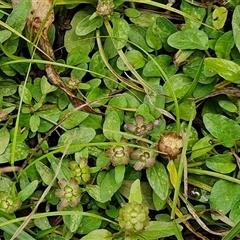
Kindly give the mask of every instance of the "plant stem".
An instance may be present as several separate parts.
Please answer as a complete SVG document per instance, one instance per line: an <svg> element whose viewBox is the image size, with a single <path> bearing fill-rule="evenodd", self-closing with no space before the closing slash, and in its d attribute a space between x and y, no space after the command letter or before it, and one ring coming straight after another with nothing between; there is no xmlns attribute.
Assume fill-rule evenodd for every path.
<svg viewBox="0 0 240 240"><path fill-rule="evenodd" d="M191 173L201 175L205 175L215 177L228 181L235 183L240 184L240 180L232 177L230 176L229 176L215 172L199 169L192 168L188 168L188 173Z"/></svg>

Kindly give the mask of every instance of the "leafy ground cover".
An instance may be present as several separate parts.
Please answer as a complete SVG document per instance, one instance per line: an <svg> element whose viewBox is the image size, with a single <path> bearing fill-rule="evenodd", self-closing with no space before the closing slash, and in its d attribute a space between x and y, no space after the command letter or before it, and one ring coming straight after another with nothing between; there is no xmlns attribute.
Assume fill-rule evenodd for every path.
<svg viewBox="0 0 240 240"><path fill-rule="evenodd" d="M51 239L55 240L68 239L98 240L123 239L239 239L240 223L240 177L239 173L240 107L240 64L240 0L220 1L203 0L199 1L185 0L179 1L125 0L52 0L19 0L13 1L0 1L0 162L0 219L1 239Z"/></svg>

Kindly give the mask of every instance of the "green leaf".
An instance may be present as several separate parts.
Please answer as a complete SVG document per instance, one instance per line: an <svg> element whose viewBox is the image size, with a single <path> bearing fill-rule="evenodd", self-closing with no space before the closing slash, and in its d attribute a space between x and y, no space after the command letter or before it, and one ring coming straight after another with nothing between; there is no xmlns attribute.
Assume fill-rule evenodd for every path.
<svg viewBox="0 0 240 240"><path fill-rule="evenodd" d="M102 220L94 217L95 216L84 216L83 215L82 220L77 231L78 234L87 234L97 229L101 226ZM98 213L94 211L90 211L87 213L92 213L98 215Z"/></svg>
<svg viewBox="0 0 240 240"><path fill-rule="evenodd" d="M233 207L235 203L239 200L240 196L240 185L223 180L218 180L214 185L211 192L210 199L210 207L219 211L224 214L227 214Z"/></svg>
<svg viewBox="0 0 240 240"><path fill-rule="evenodd" d="M232 25L234 40L237 48L240 53L240 34L239 36L240 28L240 5L237 5L234 10L232 18Z"/></svg>
<svg viewBox="0 0 240 240"><path fill-rule="evenodd" d="M33 221L36 227L40 228L38 229L49 231L47 230L51 229L51 223L50 225L49 221L47 217L41 217L43 218L34 219ZM39 233L38 231L38 237L40 233ZM42 232L41 232L42 235L44 233Z"/></svg>
<svg viewBox="0 0 240 240"><path fill-rule="evenodd" d="M142 204L146 206L150 209L155 210L155 208L152 200L153 196L153 191L149 184L146 182L141 181L140 184L142 196ZM122 195L128 199L129 199L130 191L132 185L134 181L132 180L124 180L122 184L120 189L118 190Z"/></svg>
<svg viewBox="0 0 240 240"><path fill-rule="evenodd" d="M206 166L212 170L223 174L227 174L235 170L236 168L236 163L234 163L234 159L231 153L228 153L224 154L216 155L206 159Z"/></svg>
<svg viewBox="0 0 240 240"><path fill-rule="evenodd" d="M111 200L111 198L120 187L122 183L124 176L122 176L122 181L116 182L115 177L115 169L112 169L108 172L107 172L102 181L100 185L100 197L102 201L100 202L106 202L110 200Z"/></svg>
<svg viewBox="0 0 240 240"><path fill-rule="evenodd" d="M171 21L164 17L160 16L158 16L155 21L156 21L156 27L160 37L159 42L161 38L162 43L163 41L164 48L168 51L172 51L172 49L167 42L168 37L172 34L176 32L177 32L177 28L175 26Z"/></svg>
<svg viewBox="0 0 240 240"><path fill-rule="evenodd" d="M121 139L122 135L120 132L120 120L118 115L116 111L112 110L113 111L110 111L106 117L104 122L103 125L103 133L106 138L110 140L116 140L118 143Z"/></svg>
<svg viewBox="0 0 240 240"><path fill-rule="evenodd" d="M163 200L154 192L153 191L152 199L153 205L154 203L155 210L159 211L160 210L164 209L164 206L165 208L167 202L167 198L164 200Z"/></svg>
<svg viewBox="0 0 240 240"><path fill-rule="evenodd" d="M230 60L230 54L231 50L233 47L235 43L234 42L233 31L227 31L229 32L225 32L217 41L215 45L215 52L217 57L220 58L226 59Z"/></svg>
<svg viewBox="0 0 240 240"><path fill-rule="evenodd" d="M113 36L112 40L115 47L118 50L122 49L126 44L128 40L128 35L130 31L130 29L129 25L126 20L125 20L122 18L114 18L112 19L113 29Z"/></svg>
<svg viewBox="0 0 240 240"><path fill-rule="evenodd" d="M230 212L229 217L229 219L233 221L234 224L237 224L240 220L240 200L238 200L234 205Z"/></svg>
<svg viewBox="0 0 240 240"><path fill-rule="evenodd" d="M129 7L125 9L124 12L127 17L131 18L131 17L135 18L139 17L141 13L136 9L134 8L129 8Z"/></svg>
<svg viewBox="0 0 240 240"><path fill-rule="evenodd" d="M191 85L193 80L188 76L184 74L176 74L169 78L169 83L171 83L172 88L174 91L177 98L182 98L188 91ZM167 96L171 96L170 95L168 88L168 85L165 83L163 87L164 91L165 89L165 93ZM168 97L167 99L166 97L166 102L172 102L173 100L172 98Z"/></svg>
<svg viewBox="0 0 240 240"><path fill-rule="evenodd" d="M92 72L90 72L93 77L102 77L102 75L106 75L107 71L106 67L99 52L100 51L96 51L91 58L91 60L89 66L89 70Z"/></svg>
<svg viewBox="0 0 240 240"><path fill-rule="evenodd" d="M49 185L54 177L54 174L52 170L51 169L41 162L37 162L35 165L38 172L44 184Z"/></svg>
<svg viewBox="0 0 240 240"><path fill-rule="evenodd" d="M151 52L154 50L147 45L145 37L146 35L146 29L136 25L132 25L132 24L130 25L129 40L147 52Z"/></svg>
<svg viewBox="0 0 240 240"><path fill-rule="evenodd" d="M30 197L34 192L37 188L38 184L38 180L35 180L32 182L23 189L18 193L18 198L20 201L24 201Z"/></svg>
<svg viewBox="0 0 240 240"><path fill-rule="evenodd" d="M15 151L15 161L23 160L24 159L28 156L29 152L29 147L24 143L17 143ZM7 147L5 151L1 156L0 154L0 163L5 163L10 162L12 150L12 143L10 143Z"/></svg>
<svg viewBox="0 0 240 240"><path fill-rule="evenodd" d="M154 166L150 168L147 168L146 172L149 183L155 193L163 200L165 200L168 196L169 189L170 185L168 175L166 170L163 164L158 162L156 162Z"/></svg>
<svg viewBox="0 0 240 240"><path fill-rule="evenodd" d="M66 32L64 38L64 45L67 51L70 52L74 49L76 49L79 51L81 50L79 49L84 49L88 51L88 53L93 49L95 41L94 36L94 32L92 32L88 34L85 36L79 36L75 33L77 25L86 17L90 14L92 14L94 9L90 8L83 8L74 15L70 23L71 25L71 29L67 31Z"/></svg>
<svg viewBox="0 0 240 240"><path fill-rule="evenodd" d="M222 115L218 114L206 113L203 117L203 121L206 128L211 134L212 135L219 140L222 144L223 145L227 147L230 147L234 146L235 142L239 140L240 138L240 127L238 123Z"/></svg>
<svg viewBox="0 0 240 240"><path fill-rule="evenodd" d="M133 68L137 70L138 69L143 68L145 64L145 60L141 52L140 52L136 50L130 50L125 53L125 55L127 59ZM121 70L125 71L129 71L129 68L124 64L123 60L119 57L117 61L117 67Z"/></svg>
<svg viewBox="0 0 240 240"><path fill-rule="evenodd" d="M6 21L6 24L13 28L19 33L21 33L22 32L24 28L31 9L32 3L32 1L30 0L21 0L13 9L8 17ZM10 38L9 38L7 42L6 49L10 54L14 54L16 51L18 47L18 42L19 37L15 34L12 34Z"/></svg>
<svg viewBox="0 0 240 240"><path fill-rule="evenodd" d="M102 17L98 16L97 16L92 19L91 20L91 16L87 16L78 24L75 31L78 36L84 36L96 30L96 29L101 27L103 23L103 21Z"/></svg>
<svg viewBox="0 0 240 240"><path fill-rule="evenodd" d="M162 86L158 85L154 85L153 87L154 91L150 91L144 98L144 103L146 103L148 105L151 115L153 115L155 119L159 118L160 117L161 113L160 109L164 109L165 105L165 101L166 97L165 96L166 92L164 91Z"/></svg>
<svg viewBox="0 0 240 240"><path fill-rule="evenodd" d="M16 93L17 89L17 85L16 82L10 79L4 79L4 81L0 80L0 93L1 93L0 95L4 97L5 96L10 96Z"/></svg>
<svg viewBox="0 0 240 240"><path fill-rule="evenodd" d="M167 55L160 55L156 57L155 56L154 61L152 60L148 61L143 69L143 75L147 77L162 77L157 65L159 65L165 72L168 77L169 77L173 75L177 72L178 68L176 65L170 63L172 63L173 62L171 57Z"/></svg>
<svg viewBox="0 0 240 240"><path fill-rule="evenodd" d="M183 26L184 29L191 28L193 28L198 29L201 25L201 21L203 21L205 16L206 16L206 9L198 6L194 6L193 4L189 3L186 1L182 1L181 3L180 10L190 15L194 18L200 20L198 21L194 21L188 18L189 17L184 17L185 23Z"/></svg>
<svg viewBox="0 0 240 240"><path fill-rule="evenodd" d="M105 199L102 200L100 192L101 190L100 186L96 185L88 184L90 185L86 185L86 190L89 195L95 200L99 202L104 203L106 202Z"/></svg>
<svg viewBox="0 0 240 240"><path fill-rule="evenodd" d="M145 239L152 240L163 238L175 235L175 227L176 223L174 222L153 221L152 221L150 221L148 226L147 226L142 234L139 235ZM182 229L182 228L178 223L177 226L180 232Z"/></svg>
<svg viewBox="0 0 240 240"><path fill-rule="evenodd" d="M226 80L234 82L240 79L240 66L236 63L232 61L227 60L223 59L215 58L208 57L210 58L205 58L204 61L205 65L209 68L209 71L214 71L219 75Z"/></svg>
<svg viewBox="0 0 240 240"><path fill-rule="evenodd" d="M43 95L45 95L56 90L57 88L57 87L50 84L49 83L46 77L44 75L41 80L41 91Z"/></svg>
<svg viewBox="0 0 240 240"><path fill-rule="evenodd" d="M209 47L207 45L208 41L208 37L207 35L204 31L195 29L188 29L186 30L177 32L172 34L168 39L168 44L173 47L177 49L194 49L205 50Z"/></svg>
<svg viewBox="0 0 240 240"><path fill-rule="evenodd" d="M25 88L21 85L20 85L18 90L19 92L20 97L22 98L23 102L29 105L31 105L32 95L28 88L26 86Z"/></svg>
<svg viewBox="0 0 240 240"><path fill-rule="evenodd" d="M224 27L227 17L228 11L225 7L216 7L213 12L213 25L216 29L220 29Z"/></svg>
<svg viewBox="0 0 240 240"><path fill-rule="evenodd" d="M89 93L87 96L87 101L90 102L95 101L96 99L97 103L94 103L90 105L93 107L98 107L105 104L108 101L109 93L108 89L104 88L96 87L98 88L93 88Z"/></svg>
<svg viewBox="0 0 240 240"><path fill-rule="evenodd" d="M103 128L102 127L102 117L97 115L90 114L81 124L82 127L89 127L96 130L97 129Z"/></svg>
<svg viewBox="0 0 240 240"><path fill-rule="evenodd" d="M237 106L233 103L229 101L224 100L220 100L218 103L220 107L229 112L233 113L237 113L238 111Z"/></svg>
<svg viewBox="0 0 240 240"><path fill-rule="evenodd" d="M85 127L78 127L80 128L76 128L69 130L61 135L58 142L58 145L61 146L67 147L69 144L72 145L88 143L95 137L96 133L93 129ZM80 146L78 147L72 148L67 150L67 154L68 154L80 151L84 146ZM64 148L64 150L62 152L66 150Z"/></svg>
<svg viewBox="0 0 240 240"><path fill-rule="evenodd" d="M155 50L160 50L162 47L162 43L160 31L158 31L158 26L157 28L156 22L153 22L148 28L146 32L146 41L149 46L150 47Z"/></svg>
<svg viewBox="0 0 240 240"><path fill-rule="evenodd" d="M8 39L11 35L12 34L11 31L7 30L1 30L0 33L0 43L2 43Z"/></svg>
<svg viewBox="0 0 240 240"><path fill-rule="evenodd" d="M68 165L68 161L64 161L61 166L60 170L59 170L57 175L57 179L65 179L69 181L70 181L71 178L74 177L72 172L69 168ZM59 163L59 158L57 158L52 155L50 156L48 156L48 161L49 161L51 165L51 170L52 168L55 174L56 174L57 167Z"/></svg>
<svg viewBox="0 0 240 240"><path fill-rule="evenodd" d="M111 205L109 205L105 211L105 213L106 213L108 217L113 218L114 218L114 219L118 217L119 213L118 210L115 206Z"/></svg>
<svg viewBox="0 0 240 240"><path fill-rule="evenodd" d="M152 22L156 20L159 16L159 14L152 13L148 12L141 12L139 16L138 17L134 17L130 18L130 21L134 23L136 24L134 25L139 25L139 26L147 28L148 27L152 24Z"/></svg>
<svg viewBox="0 0 240 240"><path fill-rule="evenodd" d="M123 95L119 95L121 96L116 96L113 98L108 102L108 106L109 106L113 107L118 114L119 116L120 122L123 122L124 118L124 114L123 110L119 110L122 109L126 108L128 103L127 102L126 97ZM106 112L106 114L111 111L112 111L111 109L107 109Z"/></svg>
<svg viewBox="0 0 240 240"><path fill-rule="evenodd" d="M196 105L194 101L188 99L179 104L179 106L180 118L186 121L189 121L194 115L194 119L195 117L197 112L196 109ZM174 114L175 113L175 109L173 109Z"/></svg>
<svg viewBox="0 0 240 240"><path fill-rule="evenodd" d="M129 198L129 202L135 202L133 201L140 203L138 204L142 204L142 195L141 191L140 180L138 179L136 179L132 184L130 191Z"/></svg>
<svg viewBox="0 0 240 240"><path fill-rule="evenodd" d="M115 172L115 180L117 184L122 183L125 173L125 165L119 165L114 168Z"/></svg>
<svg viewBox="0 0 240 240"><path fill-rule="evenodd" d="M208 135L202 138L197 142L196 142L192 148L191 159L193 159L204 155L213 149L214 146L209 142L211 141L213 137L210 135Z"/></svg>
<svg viewBox="0 0 240 240"><path fill-rule="evenodd" d="M73 69L71 72L71 77L76 78L74 79L80 80L84 77L86 73L88 68L88 64L86 63L80 63L80 64L75 67L77 67L80 69Z"/></svg>
<svg viewBox="0 0 240 240"><path fill-rule="evenodd" d="M54 108L45 110L36 112L35 114L37 114L41 119L40 124L37 132L44 133L48 131L56 124L59 119L60 111L57 107Z"/></svg>
<svg viewBox="0 0 240 240"><path fill-rule="evenodd" d="M86 63L90 61L90 59L88 55L89 51L89 49L87 48L81 49L83 48L77 49L76 48L74 49L68 54L67 59L67 64L70 65L77 65L81 63Z"/></svg>
<svg viewBox="0 0 240 240"><path fill-rule="evenodd" d="M60 115L60 120L64 118L65 116L71 112L72 112L64 121L64 122L60 125L66 129L71 129L77 126L86 119L89 115L90 114L82 111L75 111L73 112L74 109L67 109L63 111L62 111Z"/></svg>
<svg viewBox="0 0 240 240"><path fill-rule="evenodd" d="M64 223L72 233L75 233L79 227L81 223L83 216L78 214L77 215L71 214L72 215L67 215L63 216L63 219ZM75 207L69 207L65 209L66 211L68 210L72 211L81 212L83 211L82 205L80 204L79 204Z"/></svg>
<svg viewBox="0 0 240 240"><path fill-rule="evenodd" d="M99 229L92 231L86 235L81 238L81 240L94 240L92 239L97 240L112 240L112 233L107 230L103 229Z"/></svg>
<svg viewBox="0 0 240 240"><path fill-rule="evenodd" d="M37 114L33 114L30 118L30 123L29 121L31 131L33 132L37 132L38 128L40 124L40 119L38 115Z"/></svg>
<svg viewBox="0 0 240 240"><path fill-rule="evenodd" d="M10 134L7 128L6 127L2 127L0 130L0 155L3 154L7 147L9 143L10 138Z"/></svg>
<svg viewBox="0 0 240 240"><path fill-rule="evenodd" d="M183 66L183 70L184 74L185 74L193 79L196 77L196 74L199 68L199 66L202 62L202 59L197 59ZM209 84L214 81L215 77L209 76L211 77L206 76L205 71L207 70L203 68L202 68L199 74L200 74L199 77L198 82L204 84ZM206 68L206 66L204 67Z"/></svg>

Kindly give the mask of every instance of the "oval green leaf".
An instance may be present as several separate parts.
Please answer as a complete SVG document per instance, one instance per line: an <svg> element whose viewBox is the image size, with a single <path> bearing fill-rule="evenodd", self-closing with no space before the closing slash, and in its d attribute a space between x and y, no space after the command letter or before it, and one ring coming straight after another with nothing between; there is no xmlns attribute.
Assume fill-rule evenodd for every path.
<svg viewBox="0 0 240 240"><path fill-rule="evenodd" d="M194 49L205 50L209 47L207 45L208 41L208 37L207 34L203 31L195 29L188 29L184 31L179 31L175 33L173 33L170 37L169 35L168 41L167 41L169 45L177 49Z"/></svg>
<svg viewBox="0 0 240 240"><path fill-rule="evenodd" d="M150 185L155 193L163 200L164 200L167 198L169 190L170 185L168 175L166 170L163 164L158 162L156 162L154 166L146 170L148 180Z"/></svg>
<svg viewBox="0 0 240 240"><path fill-rule="evenodd" d="M232 155L233 154L227 153L226 154L216 155L206 159L206 166L212 170L223 174L227 174L230 173L235 170L236 166L236 163L234 163L234 159Z"/></svg>
<svg viewBox="0 0 240 240"><path fill-rule="evenodd" d="M112 40L115 47L118 50L122 49L126 44L128 40L128 35L130 31L130 29L129 25L126 20L125 20L121 18L114 18L112 19L113 29L113 36Z"/></svg>
<svg viewBox="0 0 240 240"><path fill-rule="evenodd" d="M0 129L0 154L3 154L7 147L9 143L10 138L10 134L7 128L5 127L4 127Z"/></svg>
<svg viewBox="0 0 240 240"><path fill-rule="evenodd" d="M36 189L38 185L38 180L35 180L32 182L19 192L18 197L19 200L21 201L25 201L28 197L32 195Z"/></svg>
<svg viewBox="0 0 240 240"><path fill-rule="evenodd" d="M225 23L227 18L228 10L224 7L216 7L213 12L213 25L216 29L220 29L223 28L223 27Z"/></svg>
<svg viewBox="0 0 240 240"><path fill-rule="evenodd" d="M210 207L213 209L215 209L223 213L223 214L227 214L232 208L237 201L239 200L240 196L240 185L223 180L218 180L214 185L211 192L210 199Z"/></svg>
<svg viewBox="0 0 240 240"><path fill-rule="evenodd" d="M206 113L203 117L203 121L206 128L211 134L212 135L219 140L222 144L223 145L227 147L232 147L235 143L236 141L240 139L240 127L238 123L222 115L218 114Z"/></svg>
<svg viewBox="0 0 240 240"><path fill-rule="evenodd" d="M226 60L224 59L214 58L208 57L210 58L205 58L204 62L206 66L207 67L208 67L210 71L214 72L214 71L219 75L226 80L231 81L236 81L240 79L240 66L236 63L232 61Z"/></svg>
<svg viewBox="0 0 240 240"><path fill-rule="evenodd" d="M79 36L84 36L94 31L98 28L102 26L103 22L103 21L102 17L98 16L97 16L92 19L91 20L91 16L87 16L77 25L75 33Z"/></svg>
<svg viewBox="0 0 240 240"><path fill-rule="evenodd" d="M112 110L112 111L108 113L103 124L103 133L106 138L110 140L117 140L115 141L119 142L122 136L120 132L120 121L118 113L116 111Z"/></svg>
<svg viewBox="0 0 240 240"><path fill-rule="evenodd" d="M140 180L138 179L136 179L133 183L130 190L129 198L129 202L133 202L134 201L140 203L138 204L142 204L142 195L141 191Z"/></svg>
<svg viewBox="0 0 240 240"><path fill-rule="evenodd" d="M240 5L237 5L234 10L232 18L232 25L234 40L237 48L240 53L240 33L239 35L240 29Z"/></svg>
<svg viewBox="0 0 240 240"><path fill-rule="evenodd" d="M88 143L95 137L96 133L92 128L82 127L78 128L76 128L69 130L61 135L58 142L58 145L61 146L67 147L70 143L72 145L83 144L83 145L78 147L67 150L67 154L73 153L79 151L84 147L84 143ZM63 152L65 150L64 148Z"/></svg>

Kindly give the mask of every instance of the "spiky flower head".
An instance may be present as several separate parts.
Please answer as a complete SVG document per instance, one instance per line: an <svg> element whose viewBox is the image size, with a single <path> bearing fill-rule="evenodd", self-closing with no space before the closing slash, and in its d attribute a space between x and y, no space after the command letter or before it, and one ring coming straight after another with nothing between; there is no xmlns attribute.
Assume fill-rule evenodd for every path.
<svg viewBox="0 0 240 240"><path fill-rule="evenodd" d="M72 207L76 207L80 202L81 190L76 179L75 178L71 178L69 182L64 179L60 179L58 182L60 189L56 189L55 192L55 196L59 198L60 199L59 206L60 209L66 208L68 206Z"/></svg>
<svg viewBox="0 0 240 240"><path fill-rule="evenodd" d="M81 159L80 157L80 161L79 165L76 161L70 161L69 163L69 167L78 183L79 184L88 182L90 179L90 167L88 166L88 162L86 158L82 157Z"/></svg>
<svg viewBox="0 0 240 240"><path fill-rule="evenodd" d="M162 134L160 135L160 139L158 143L158 147L159 151L166 153L161 155L164 158L174 159L181 153L183 145L183 141L182 137L178 135L174 132L170 132L172 133Z"/></svg>
<svg viewBox="0 0 240 240"><path fill-rule="evenodd" d="M21 207L22 202L18 200L16 196L14 196L14 194L9 193L5 191L0 191L0 210L9 214L11 214L13 213Z"/></svg>
<svg viewBox="0 0 240 240"><path fill-rule="evenodd" d="M104 18L109 18L113 15L113 11L115 6L113 2L113 0L98 0L98 2L97 6L96 11L98 15L103 17Z"/></svg>
<svg viewBox="0 0 240 240"><path fill-rule="evenodd" d="M127 203L119 210L118 222L120 227L120 228L126 232L127 233L141 233L144 229L144 228L148 226L150 218L148 217L149 211L147 207L134 201L131 202Z"/></svg>
<svg viewBox="0 0 240 240"><path fill-rule="evenodd" d="M143 116L141 115L137 115L135 119L135 123L134 124L130 123L127 123L125 126L128 130L132 132L138 136L144 137L145 136L154 128L154 124L155 123L151 122L146 123Z"/></svg>
<svg viewBox="0 0 240 240"><path fill-rule="evenodd" d="M134 169L138 171L139 171L146 167L146 168L150 168L150 167L154 166L155 162L156 162L156 158L158 154L156 150L158 149L156 147L152 148L149 148L149 147L146 143L140 142L139 146L140 145L147 148L140 148L136 150L131 153L131 158L135 159L136 161L136 163L134 165Z"/></svg>
<svg viewBox="0 0 240 240"><path fill-rule="evenodd" d="M129 163L130 159L130 153L132 152L132 148L126 145L121 145L121 143L119 143L114 146L113 146L106 151L106 156L110 158L111 163L115 166L122 165L126 165ZM122 138L121 141L123 143L128 143L128 141L124 138Z"/></svg>
<svg viewBox="0 0 240 240"><path fill-rule="evenodd" d="M80 82L76 77L70 76L72 77L66 78L66 81L65 82L67 87L71 89L78 89L78 84L79 86Z"/></svg>

